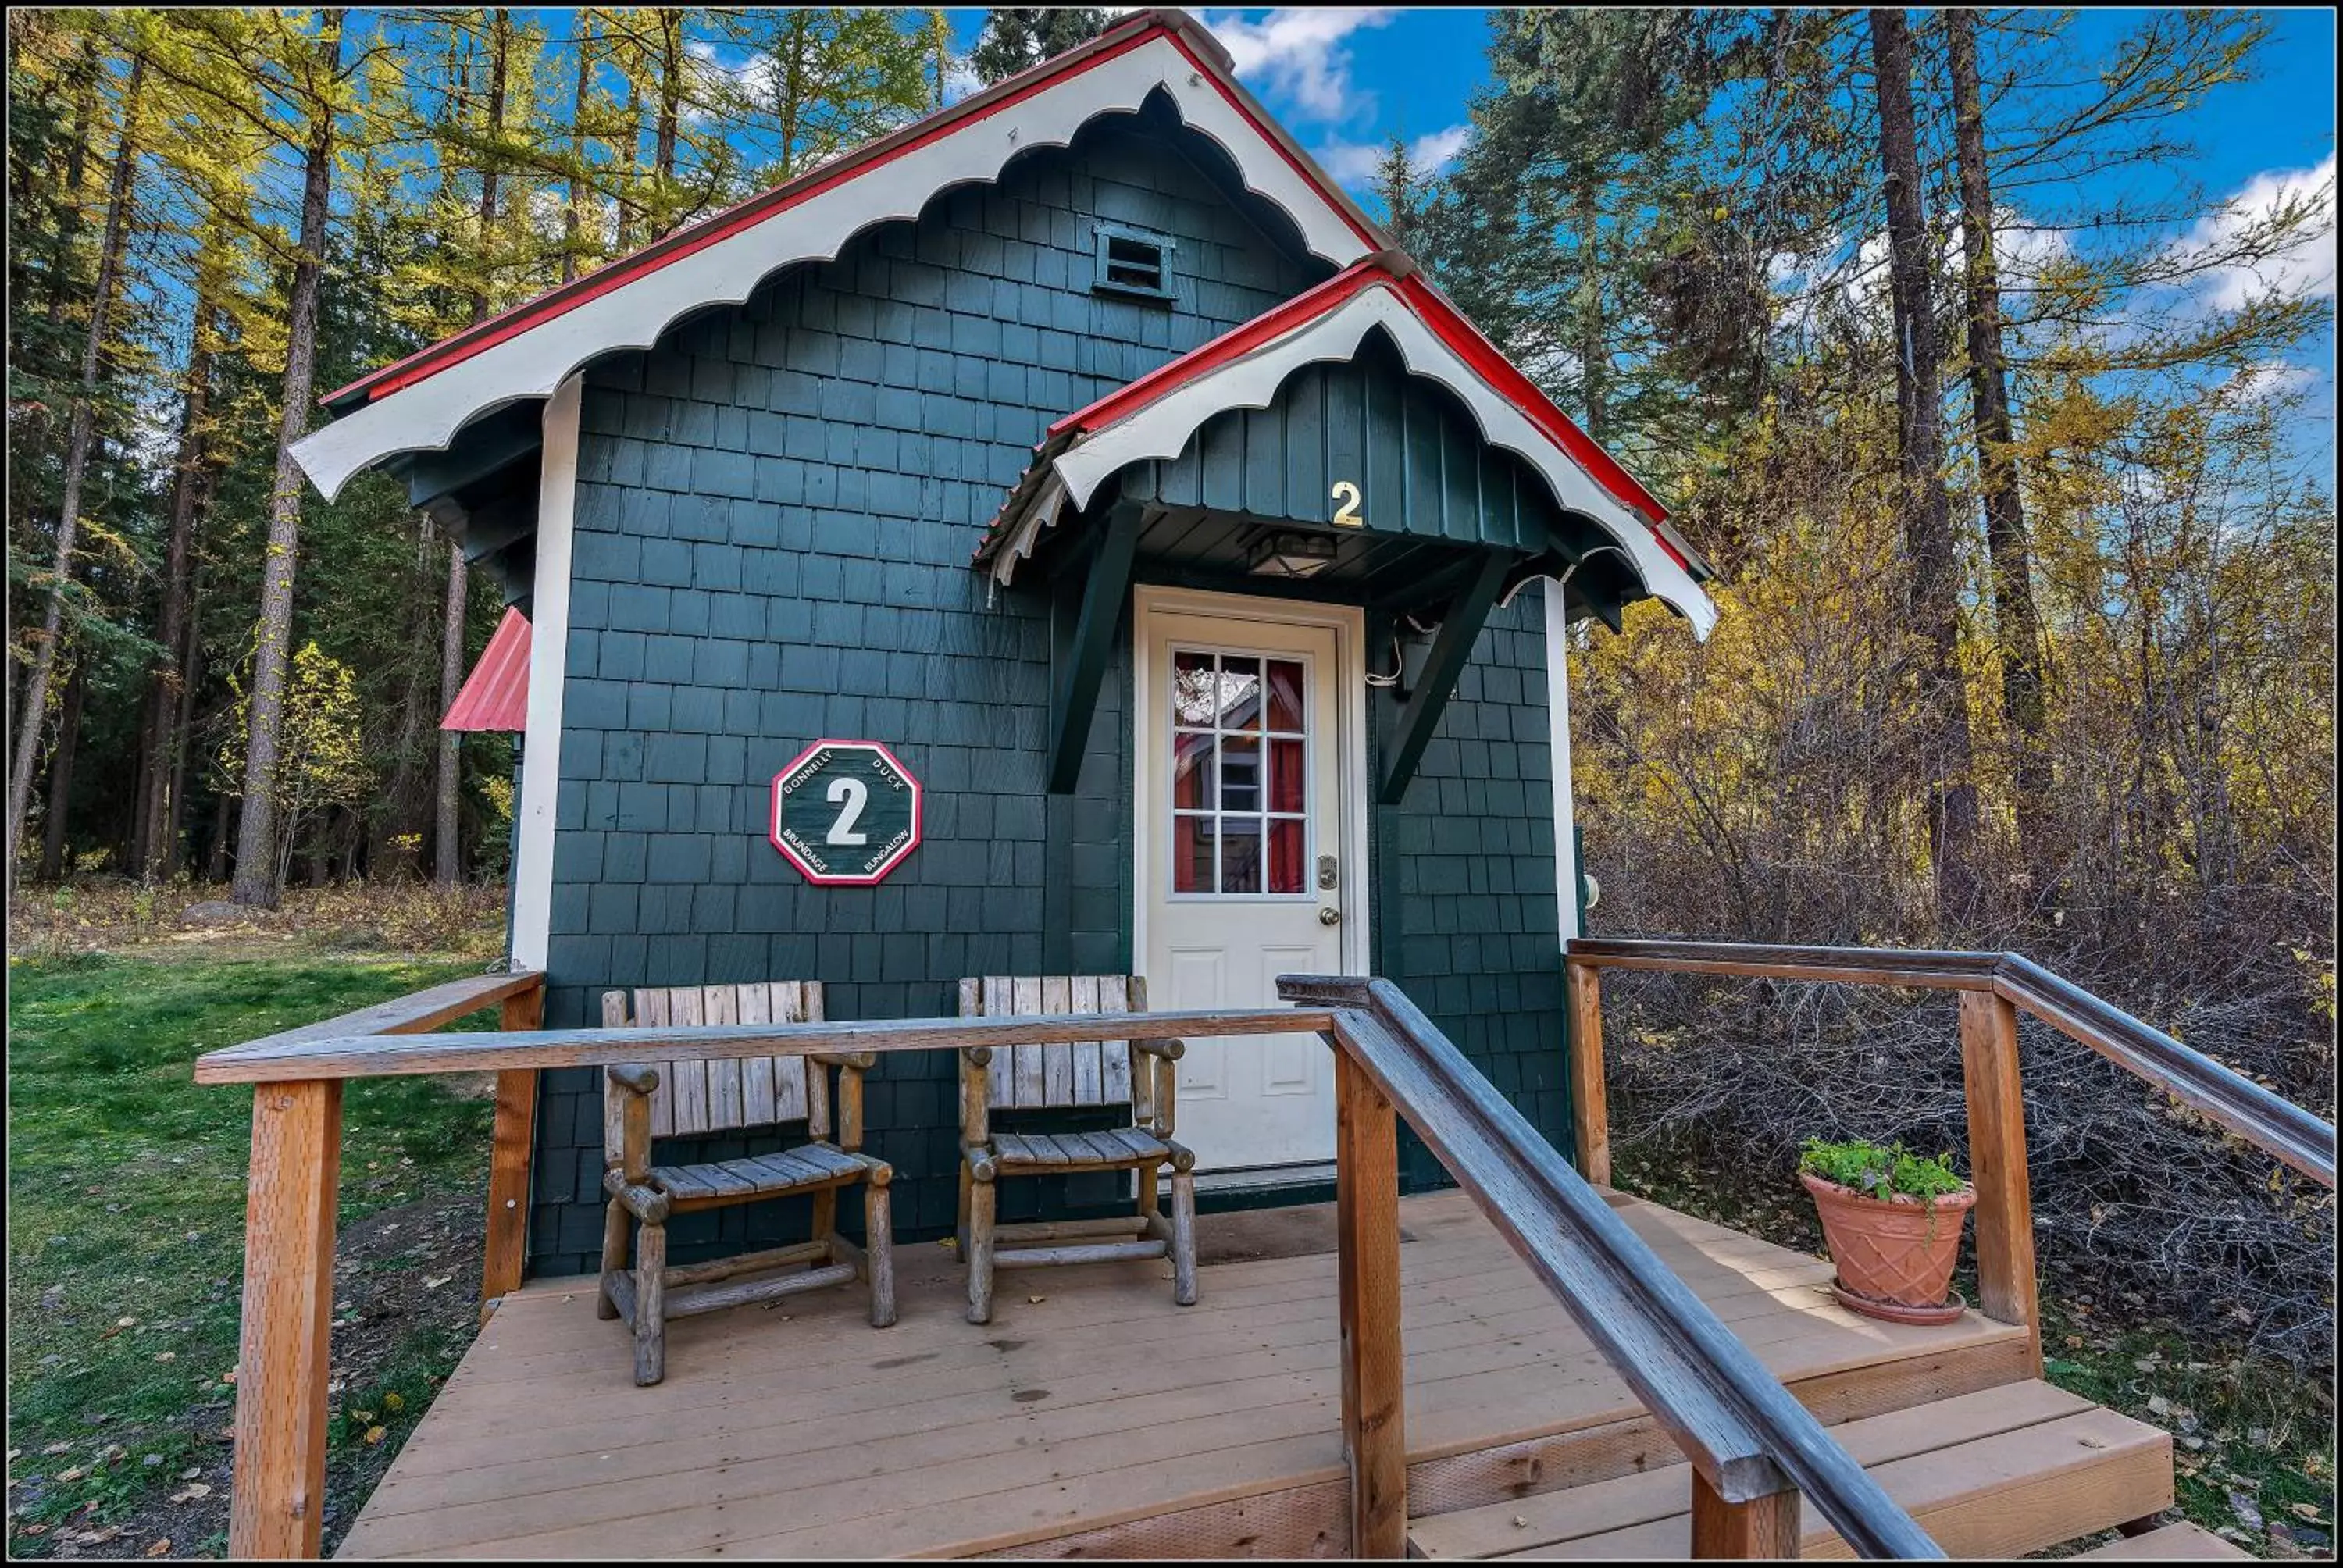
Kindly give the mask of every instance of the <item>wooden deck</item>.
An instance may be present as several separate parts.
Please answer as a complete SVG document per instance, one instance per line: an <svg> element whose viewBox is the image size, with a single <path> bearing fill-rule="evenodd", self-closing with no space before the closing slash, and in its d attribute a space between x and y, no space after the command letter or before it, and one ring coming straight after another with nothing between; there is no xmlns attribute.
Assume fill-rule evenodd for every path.
<svg viewBox="0 0 2343 1568"><path fill-rule="evenodd" d="M596 1317L590 1282L546 1281L507 1298L351 1528L343 1556L1329 1555L1346 1550L1332 1224L1324 1209L1202 1217L1201 1303L1175 1309L1161 1261L1004 1275L990 1326L965 1323L960 1271L943 1248L903 1249L900 1322L871 1331L860 1292L843 1288L675 1323L664 1384L635 1389L626 1332ZM1625 1475L1680 1458L1563 1310L1459 1193L1403 1200L1403 1307L1411 1513L1443 1513ZM1827 1422L1860 1419L2031 1376L2026 1332L1972 1314L1938 1329L1859 1320L1829 1298L1829 1264L1618 1194L1613 1203L1769 1368Z"/></svg>

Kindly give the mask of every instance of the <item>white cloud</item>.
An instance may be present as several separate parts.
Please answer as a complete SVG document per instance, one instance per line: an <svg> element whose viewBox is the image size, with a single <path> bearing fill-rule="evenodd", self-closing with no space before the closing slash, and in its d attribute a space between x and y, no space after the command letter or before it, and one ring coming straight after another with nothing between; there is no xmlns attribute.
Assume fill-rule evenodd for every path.
<svg viewBox="0 0 2343 1568"><path fill-rule="evenodd" d="M2249 249L2258 248L2255 237L2288 211L2307 209L2309 216L2291 243L2239 263L2215 268L2194 284L2203 303L2216 309L2235 309L2254 299L2278 294L2333 297L2335 291L2334 206L2337 158L2331 152L2317 167L2305 170L2269 170L2253 176L2215 213L2204 218L2172 247L2176 260L2206 256L2243 244Z"/></svg>
<svg viewBox="0 0 2343 1568"><path fill-rule="evenodd" d="M1387 25L1397 8L1305 7L1275 9L1258 23L1231 13L1206 19L1207 25L1229 52L1237 75L1288 100L1286 107L1292 117L1332 124L1346 123L1374 109L1373 95L1355 89L1351 77L1351 57L1341 43L1356 30Z"/></svg>
<svg viewBox="0 0 2343 1568"><path fill-rule="evenodd" d="M949 61L946 70L943 96L946 105L956 104L983 89L985 85L966 56L954 55Z"/></svg>
<svg viewBox="0 0 2343 1568"><path fill-rule="evenodd" d="M1355 142L1337 138L1329 140L1312 150L1312 156L1340 186L1361 186L1372 182L1380 161L1386 156L1388 142ZM1470 124L1461 124L1418 137L1408 144L1410 162L1421 178L1440 173L1461 153L1471 134Z"/></svg>
<svg viewBox="0 0 2343 1568"><path fill-rule="evenodd" d="M2229 384L2242 401L2275 400L2307 392L2320 383L2323 374L2311 367L2292 364L2276 357L2258 362L2236 373Z"/></svg>

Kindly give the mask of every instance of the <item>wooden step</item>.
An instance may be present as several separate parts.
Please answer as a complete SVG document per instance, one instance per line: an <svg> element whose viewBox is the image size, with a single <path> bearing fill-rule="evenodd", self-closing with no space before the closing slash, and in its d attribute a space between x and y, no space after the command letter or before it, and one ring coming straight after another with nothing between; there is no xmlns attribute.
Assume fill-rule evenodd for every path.
<svg viewBox="0 0 2343 1568"><path fill-rule="evenodd" d="M2169 1435L2038 1381L2024 1381L1837 1426L1832 1433L1953 1557L2012 1557L2154 1514L2174 1500ZM1689 1555L1691 1468L1679 1464L1631 1476L1411 1522L1412 1554L1435 1559L1538 1558L1684 1558ZM1805 1556L1845 1558L1853 1553L1810 1504L1803 1512Z"/></svg>
<svg viewBox="0 0 2343 1568"><path fill-rule="evenodd" d="M2077 1553L2069 1561L2097 1560L2128 1560L2133 1561L2250 1559L2252 1554L2217 1534L2190 1522L2182 1521L2156 1528L2141 1534L2122 1538L2103 1546Z"/></svg>

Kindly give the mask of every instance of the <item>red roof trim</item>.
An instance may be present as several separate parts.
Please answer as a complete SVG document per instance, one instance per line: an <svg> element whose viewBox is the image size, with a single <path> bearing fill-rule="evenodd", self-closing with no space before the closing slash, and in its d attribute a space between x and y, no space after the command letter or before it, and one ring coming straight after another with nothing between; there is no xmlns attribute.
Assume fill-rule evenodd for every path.
<svg viewBox="0 0 2343 1568"><path fill-rule="evenodd" d="M362 393L368 402L379 400L809 199L1012 106L1066 76L1083 72L1165 35L1296 173L1324 194L1344 223L1370 246L1383 243L1332 180L1304 158L1232 87L1225 60L1207 60L1185 32L1198 24L1177 13L1140 12L1120 25L1132 31L1117 40L1112 27L1090 45L1041 63L989 90L794 181L748 198L693 227L642 248L578 281L527 301L466 330L366 375L319 400L329 407Z"/></svg>
<svg viewBox="0 0 2343 1568"><path fill-rule="evenodd" d="M973 124L977 124L1042 91L1061 75L1078 74L1129 52L1172 27L1151 13L1128 37L1110 44L1102 39L1086 53L1073 50L1006 80L990 91L898 132L900 141L883 138L865 150L736 204L699 225L640 249L574 283L550 291L365 376L319 400L328 406L362 391L368 401L379 400L645 276Z"/></svg>
<svg viewBox="0 0 2343 1568"><path fill-rule="evenodd" d="M1574 458L1615 498L1642 515L1663 549L1689 571L1689 564L1655 526L1668 512L1640 482L1579 427L1435 289L1414 273L1413 262L1394 252L1368 256L1306 292L1050 425L1046 437L1063 437L1117 423L1178 388L1250 354L1335 308L1368 287L1390 287L1476 373Z"/></svg>
<svg viewBox="0 0 2343 1568"><path fill-rule="evenodd" d="M485 650L439 725L444 731L526 731L528 678L532 637L530 623L517 608L508 608Z"/></svg>
<svg viewBox="0 0 2343 1568"><path fill-rule="evenodd" d="M1322 283L1051 424L1045 434L1051 437L1100 428L1117 422L1175 389L1246 355L1328 311L1373 283L1391 279L1379 256L1364 258Z"/></svg>

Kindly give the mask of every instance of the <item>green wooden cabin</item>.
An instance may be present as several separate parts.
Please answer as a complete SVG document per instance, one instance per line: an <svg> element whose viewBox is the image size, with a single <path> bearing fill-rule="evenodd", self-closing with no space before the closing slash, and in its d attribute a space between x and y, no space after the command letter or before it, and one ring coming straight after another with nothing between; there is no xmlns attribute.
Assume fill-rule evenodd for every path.
<svg viewBox="0 0 2343 1568"><path fill-rule="evenodd" d="M1339 970L1393 978L1557 1146L1569 1148L1561 941L1578 922L1562 662L1569 624L1654 596L1706 630L1705 570L1654 500L1495 351L1240 87L1210 35L1178 13L1140 12L1088 45L341 390L298 456L328 494L362 469L387 470L501 582L532 634L488 706L521 734L511 959L548 973L548 1026L591 1022L605 988L819 979L832 1019L950 1015L962 976L1144 973L1158 1009L1273 1003L1275 973ZM1325 1196L1332 1135L1330 1053L1312 1040L1198 1042L1182 1065L1181 1137L1198 1150L1207 1206ZM879 742L918 785L918 839L874 879L834 881L775 841L775 778L822 740ZM592 1269L600 1236L601 1094L595 1071L541 1074L529 1229L532 1273ZM891 1055L869 1083L870 1148L895 1166L897 1232L907 1241L950 1232L957 1153L952 1063ZM792 1240L785 1204L679 1221L677 1261ZM1078 1214L1126 1177L1021 1184L1012 1200ZM855 834L810 789L794 805L799 838ZM665 1152L698 1160L756 1151L737 1138ZM1439 1179L1415 1149L1405 1179Z"/></svg>

